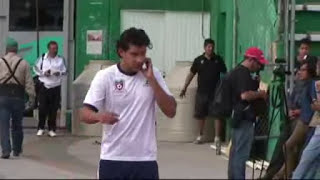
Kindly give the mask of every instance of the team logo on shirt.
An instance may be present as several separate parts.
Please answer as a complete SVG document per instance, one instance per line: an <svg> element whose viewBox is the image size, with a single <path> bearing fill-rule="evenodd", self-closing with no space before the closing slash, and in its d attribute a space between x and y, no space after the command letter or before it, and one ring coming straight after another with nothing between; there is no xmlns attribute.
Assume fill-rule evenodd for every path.
<svg viewBox="0 0 320 180"><path fill-rule="evenodd" d="M116 80L115 83L115 89L119 91L122 91L124 87L124 80Z"/></svg>

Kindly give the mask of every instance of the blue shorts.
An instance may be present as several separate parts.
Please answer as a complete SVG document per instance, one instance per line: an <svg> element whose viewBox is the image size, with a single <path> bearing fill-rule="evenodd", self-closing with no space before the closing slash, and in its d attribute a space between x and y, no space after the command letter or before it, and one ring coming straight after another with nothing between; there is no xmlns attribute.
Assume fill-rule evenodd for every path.
<svg viewBox="0 0 320 180"><path fill-rule="evenodd" d="M158 165L156 161L143 161L139 162L123 161L100 160L99 171L99 179L159 179L158 169Z"/></svg>

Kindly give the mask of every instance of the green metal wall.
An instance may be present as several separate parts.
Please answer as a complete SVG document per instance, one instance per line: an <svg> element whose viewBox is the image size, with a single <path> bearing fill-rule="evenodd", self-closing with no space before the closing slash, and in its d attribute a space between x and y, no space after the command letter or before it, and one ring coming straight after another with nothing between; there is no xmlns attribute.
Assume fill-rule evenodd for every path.
<svg viewBox="0 0 320 180"><path fill-rule="evenodd" d="M186 11L204 11L208 12L218 0L84 0L76 0L76 52L75 75L76 77L82 72L85 65L92 59L106 59L116 61L119 59L116 53L115 48L116 41L120 34L120 11L123 9L134 9L157 10ZM102 29L104 34L103 43L103 51L102 55L96 56L86 54L86 34L87 30L95 30L98 29Z"/></svg>
<svg viewBox="0 0 320 180"><path fill-rule="evenodd" d="M211 13L211 36L216 42L217 52L224 57L229 71L233 66L233 52L236 51L237 55L236 62L240 62L247 47L252 46L258 46L264 50L267 58L270 58L271 43L278 39L277 28L276 0L265 0L261 1L255 0L236 0L237 10L237 40L236 49L233 48L234 6L234 0L142 0L90 0L82 1L78 0L76 7L76 76L81 73L85 65L92 59L106 59L119 61L115 49L115 43L120 34L120 11L123 9L138 9L161 10L184 11L206 11ZM104 29L103 52L101 56L96 56L86 55L86 30ZM263 80L269 83L272 76L271 71L263 73ZM275 143L274 141L270 146L271 151Z"/></svg>
<svg viewBox="0 0 320 180"><path fill-rule="evenodd" d="M108 46L108 41L107 36L109 35L108 30L109 17L109 13L107 10L109 6L108 1L104 0L89 0L81 1L77 0L76 3L76 14L75 18L76 22L76 43L75 73L77 77L82 71L85 65L92 59L108 59L108 53L106 49ZM103 42L103 48L102 55L97 56L93 55L86 55L86 36L87 30L96 30L102 29L104 37Z"/></svg>
<svg viewBox="0 0 320 180"><path fill-rule="evenodd" d="M271 51L272 43L278 40L278 30L277 1L273 0L265 0L261 1L255 0L236 0L234 5L232 0L222 0L213 4L211 15L213 23L212 36L218 41L218 52L224 56L229 70L233 67L233 60L236 64L241 62L246 49L251 46L258 46L264 51L267 58L271 59ZM271 82L272 73L270 69L268 69L262 73L262 80L267 83ZM275 140L271 140L268 146L268 155L267 159L270 159L274 149L276 142ZM279 126L281 117L278 116L271 134L279 134ZM236 39L233 38L234 17L236 17ZM233 52L236 51L236 60L233 59ZM232 43L236 40L236 48L235 50ZM236 16L233 15L236 11ZM228 131L228 137L229 135L229 129Z"/></svg>
<svg viewBox="0 0 320 180"><path fill-rule="evenodd" d="M237 59L239 63L242 59L246 49L251 46L256 46L262 49L265 53L266 58L269 59L271 58L271 48L272 42L276 41L278 37L277 30L278 30L276 4L273 0L265 0L261 1L251 0L237 0L238 10L238 26L237 30L238 34L237 47ZM263 81L270 82L272 75L270 71L268 72L266 71L262 73Z"/></svg>

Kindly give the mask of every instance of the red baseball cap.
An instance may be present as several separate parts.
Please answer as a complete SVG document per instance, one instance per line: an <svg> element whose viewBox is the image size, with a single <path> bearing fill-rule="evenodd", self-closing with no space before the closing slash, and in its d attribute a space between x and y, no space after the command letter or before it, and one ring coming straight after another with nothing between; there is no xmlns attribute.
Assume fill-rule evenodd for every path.
<svg viewBox="0 0 320 180"><path fill-rule="evenodd" d="M256 47L252 47L248 48L245 54L246 57L249 57L254 58L258 60L260 64L264 64L262 65L268 64L268 60L265 59L264 54L262 50Z"/></svg>

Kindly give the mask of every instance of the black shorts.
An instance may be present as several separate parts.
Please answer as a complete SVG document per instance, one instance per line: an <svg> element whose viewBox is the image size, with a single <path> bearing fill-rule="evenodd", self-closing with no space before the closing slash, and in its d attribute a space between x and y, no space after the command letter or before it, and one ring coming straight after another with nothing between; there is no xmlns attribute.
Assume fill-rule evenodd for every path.
<svg viewBox="0 0 320 180"><path fill-rule="evenodd" d="M159 179L158 169L158 165L156 161L143 161L139 162L129 161L118 161L100 160L99 169L99 179Z"/></svg>
<svg viewBox="0 0 320 180"><path fill-rule="evenodd" d="M195 108L195 112L194 117L198 120L202 120L208 116L209 111L209 107L213 100L213 95L204 93L200 93L198 92L196 93Z"/></svg>

